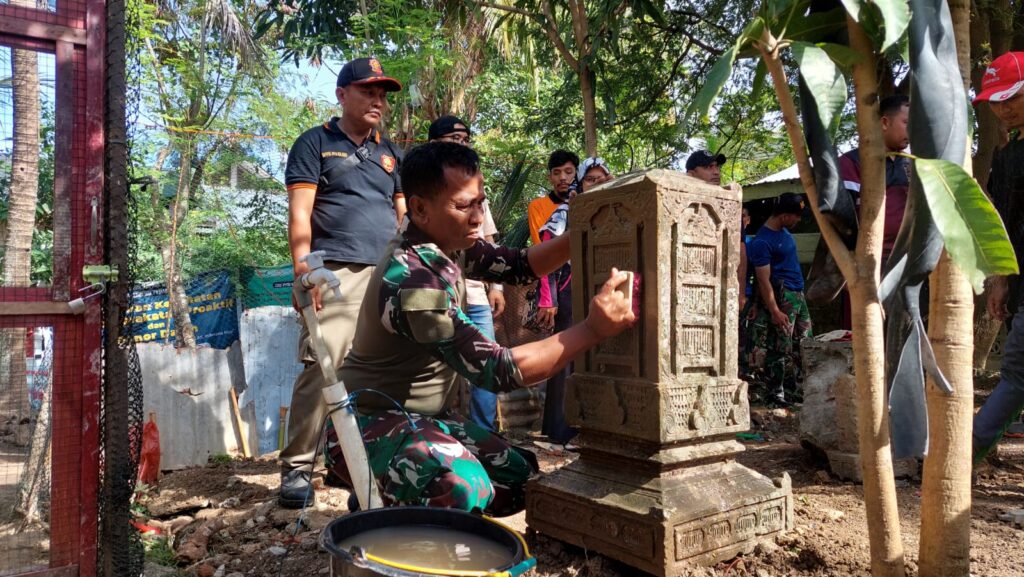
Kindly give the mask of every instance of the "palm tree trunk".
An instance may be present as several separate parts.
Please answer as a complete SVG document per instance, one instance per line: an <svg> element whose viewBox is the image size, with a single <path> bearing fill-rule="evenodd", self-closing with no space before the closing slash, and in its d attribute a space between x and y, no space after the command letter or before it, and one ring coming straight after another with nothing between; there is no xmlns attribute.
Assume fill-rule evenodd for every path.
<svg viewBox="0 0 1024 577"><path fill-rule="evenodd" d="M2 286L30 286L32 240L38 191L40 137L40 111L38 64L38 54L30 50L12 49L12 86L14 110L12 158L8 216L4 241ZM30 413L25 367L25 343L26 333L24 329L8 329L0 332L0 350L4 350L0 362L0 405L7 416L13 415L19 420L28 417ZM32 2L14 1L14 6L19 4L33 6Z"/></svg>

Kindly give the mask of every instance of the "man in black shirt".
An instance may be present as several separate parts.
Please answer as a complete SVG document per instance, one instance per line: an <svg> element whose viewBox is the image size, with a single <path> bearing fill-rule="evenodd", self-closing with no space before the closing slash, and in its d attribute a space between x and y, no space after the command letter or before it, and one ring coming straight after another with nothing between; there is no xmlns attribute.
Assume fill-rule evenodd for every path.
<svg viewBox="0 0 1024 577"><path fill-rule="evenodd" d="M973 102L988 102L992 111L1010 132L1009 142L995 154L988 182L988 191L1004 223L1017 256L1019 267L1024 268L1024 89L1024 52L1009 52L994 60L986 70L982 82L982 90ZM1006 339L999 383L975 417L973 431L973 445L975 462L981 459L999 440L1007 427L1024 406L1024 314L1021 314L1020 281L1019 274L1012 277L998 276L987 279L987 310L994 319L1005 320L1015 313Z"/></svg>
<svg viewBox="0 0 1024 577"><path fill-rule="evenodd" d="M401 151L377 131L386 105L386 93L402 89L398 81L385 75L376 58L358 58L345 64L338 76L336 95L344 113L300 135L289 152L285 180L289 195L289 243L296 278L310 269L300 259L313 251L325 251L325 265L340 279L342 298L313 293L322 333L335 365L339 368L353 340L358 314L369 277L397 228L395 207L401 196L399 173ZM306 366L294 383L288 426L288 444L281 453L282 475L279 503L285 507L300 508L312 494L311 477L317 442L327 409L320 391L325 384L306 331L303 327L299 345L300 359Z"/></svg>

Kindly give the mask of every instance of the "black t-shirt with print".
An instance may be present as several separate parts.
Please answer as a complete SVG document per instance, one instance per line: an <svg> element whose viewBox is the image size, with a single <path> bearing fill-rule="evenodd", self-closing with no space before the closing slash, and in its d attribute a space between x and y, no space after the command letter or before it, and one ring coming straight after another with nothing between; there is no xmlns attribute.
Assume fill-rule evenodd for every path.
<svg viewBox="0 0 1024 577"><path fill-rule="evenodd" d="M329 122L309 130L298 137L289 152L284 182L290 189L296 185L316 185L317 189L311 217L312 233L311 251L322 250L326 252L325 260L346 263L374 265L379 261L390 239L395 236L397 227L392 195L402 190L398 174L402 158L401 150L374 130L360 147L338 128L338 118L332 118ZM362 153L363 160L355 164L348 158Z"/></svg>

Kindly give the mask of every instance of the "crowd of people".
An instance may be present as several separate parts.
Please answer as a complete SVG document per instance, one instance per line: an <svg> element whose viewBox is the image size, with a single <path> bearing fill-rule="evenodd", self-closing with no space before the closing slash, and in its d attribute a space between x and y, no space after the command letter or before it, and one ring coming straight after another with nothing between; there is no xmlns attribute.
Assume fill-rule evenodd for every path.
<svg viewBox="0 0 1024 577"><path fill-rule="evenodd" d="M439 118L428 127L428 142L405 154L379 131L388 92L401 90L401 83L385 74L376 58L359 58L346 63L338 77L336 95L343 114L303 133L290 150L285 177L289 195L289 241L297 277L309 269L300 259L312 251L325 251L325 265L341 283L341 299L329 294L313 294L326 344L350 393L370 388L380 394L359 396L358 417L373 473L386 504L425 504L508 515L524 508L524 483L538 470L531 453L508 443L496 430L497 394L547 381L542 434L570 451L577 431L566 422L563 405L573 357L631 326L635 313L619 287L627 275L615 270L591 303L586 319L573 319L567 223L573 197L614 178L602 157L583 158L565 149L551 152L547 164L548 194L530 202L527 213L532 244L524 250L494 245L497 231L487 203L471 125L452 115ZM801 375L800 341L811 336L812 327L793 230L806 210L805 198L791 191L774 199L770 216L753 236L747 236L751 215L744 209L740 265L740 372L765 403L786 405L798 401ZM311 476L327 408L320 395L323 379L304 328L299 354L306 367L295 382L282 465L280 504L300 508L312 497ZM993 62L991 87L979 95L1012 130L1024 127L1024 53L1013 53ZM495 341L494 319L504 313L504 284L531 285L531 325L544 336L529 344L506 348ZM886 164L885 250L890 250L903 215L909 182L909 160L895 155ZM979 415L986 425L974 433L977 447L992 446L1008 413L1022 404L1024 372L1004 368L999 408ZM1018 209L1012 190L1021 166L1018 135L997 157L990 186L1004 219ZM880 103L883 133L890 153L907 148L908 100L895 96ZM719 187L725 155L701 149L688 155L686 174ZM347 466L333 430L327 430L328 481L348 484ZM843 183L856 200L859 189L859 157L856 149L840 158ZM998 278L990 284L990 311L1005 318L1009 289ZM1019 366L1023 329L1015 319L1006 351L1011 368ZM462 414L453 410L461 378L469 382L471 394ZM1010 230L1016 246L1024 232Z"/></svg>
<svg viewBox="0 0 1024 577"><path fill-rule="evenodd" d="M427 504L507 515L523 509L525 482L538 471L534 455L511 445L495 431L495 394L553 379L575 356L630 327L634 319L631 305L617 289L627 276L615 270L591 302L587 318L571 321L569 306L545 306L543 322L560 330L534 342L510 348L495 343L491 323L503 306L501 285L536 283L554 278L549 299L563 287L560 272L569 259L569 236L563 235L565 210L578 181L593 179L577 175L578 159L568 156L548 173L552 183L551 210L537 228L548 239L523 250L499 247L485 237L495 232L486 202L478 154L472 149L472 129L456 117L441 117L430 126L428 142L405 155L379 131L388 92L401 90L400 82L387 76L375 58L348 61L339 74L336 95L343 114L300 135L289 154L285 178L289 197L289 242L297 276L309 270L301 258L313 251L323 251L325 266L341 282L341 299L330 293L313 295L328 349L349 392L372 390L378 394L358 396L358 418L373 475L387 504ZM281 453L282 468L279 501L284 507L300 507L310 502L312 470L327 408L320 394L323 381L304 330L299 351L306 366L294 386L287 445ZM347 467L333 430L327 430L326 450L330 480L349 483ZM469 419L452 410L460 377L473 387ZM560 414L549 434L567 443L571 435ZM469 279L485 283L467 286Z"/></svg>

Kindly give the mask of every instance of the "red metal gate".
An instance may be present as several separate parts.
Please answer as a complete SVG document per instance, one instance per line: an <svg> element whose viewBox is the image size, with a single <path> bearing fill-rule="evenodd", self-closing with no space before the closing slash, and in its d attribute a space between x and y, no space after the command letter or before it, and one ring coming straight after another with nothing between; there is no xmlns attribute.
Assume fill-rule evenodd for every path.
<svg viewBox="0 0 1024 577"><path fill-rule="evenodd" d="M0 101L0 188L0 209L0 245L13 238L0 255L6 268L26 251L16 239L16 205L25 189L16 186L26 159L18 154L20 118L39 117L38 140L27 139L28 147L38 146L36 206L32 223L28 278L0 269L0 343L6 343L0 358L0 545L0 575L96 576L100 452L101 310L99 299L88 300L77 315L68 304L89 285L83 278L83 266L103 263L104 150L105 8L104 0L0 0L0 77L10 74L10 87ZM37 89L16 83L31 76L24 67L35 58ZM21 104L34 98L39 99L38 113L25 115Z"/></svg>

